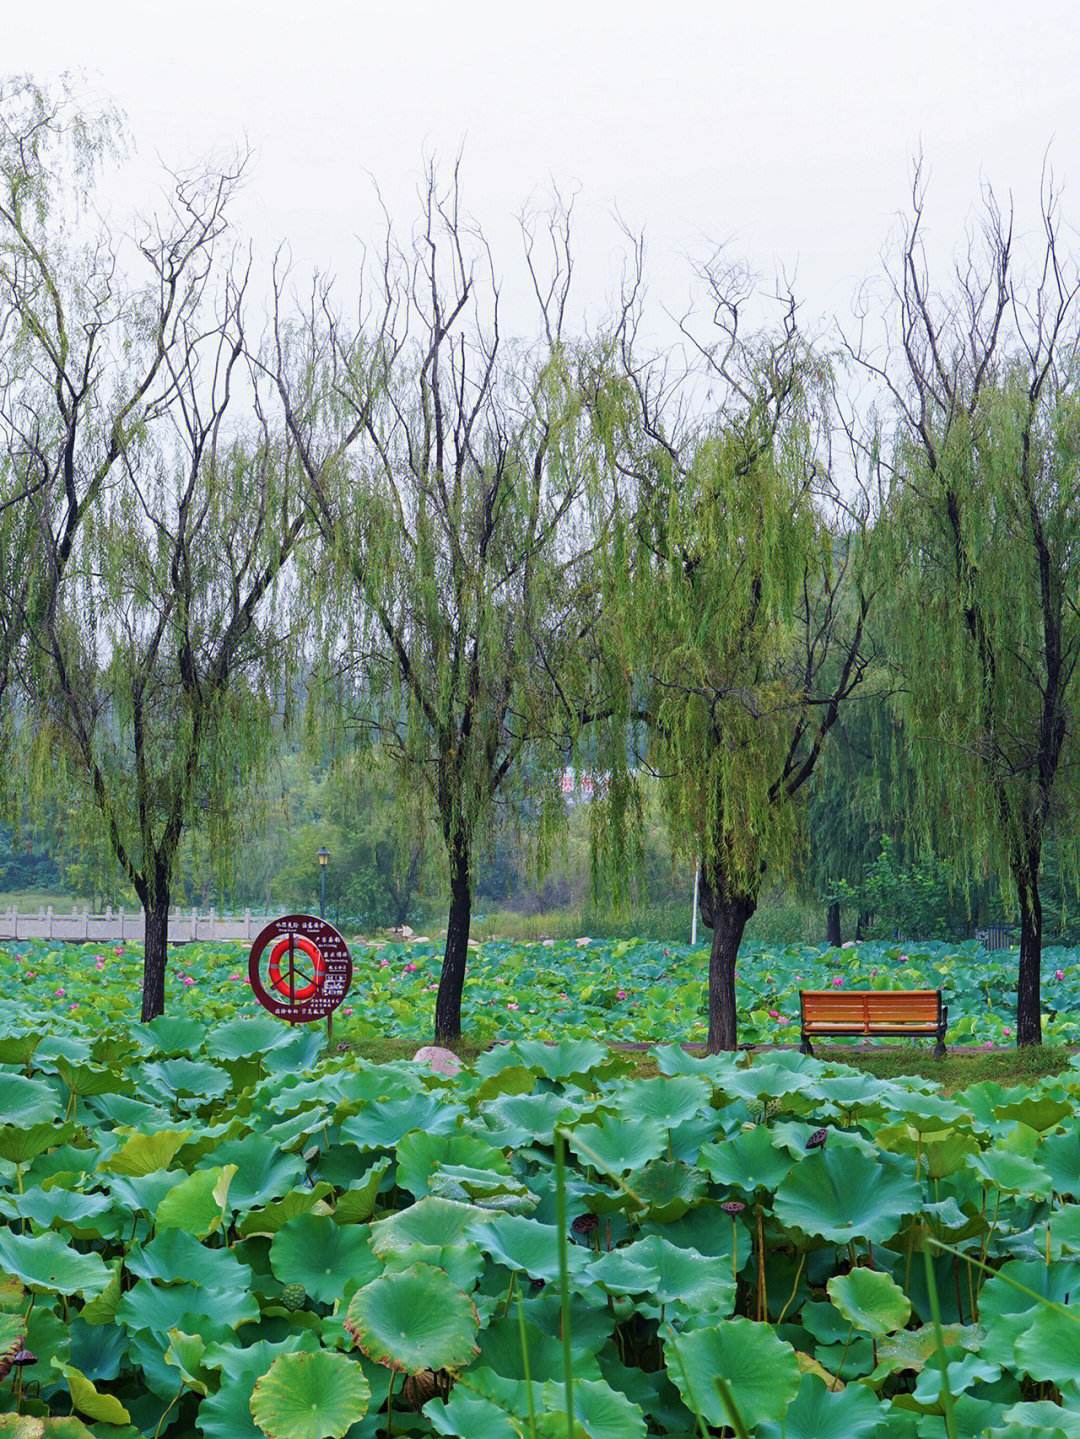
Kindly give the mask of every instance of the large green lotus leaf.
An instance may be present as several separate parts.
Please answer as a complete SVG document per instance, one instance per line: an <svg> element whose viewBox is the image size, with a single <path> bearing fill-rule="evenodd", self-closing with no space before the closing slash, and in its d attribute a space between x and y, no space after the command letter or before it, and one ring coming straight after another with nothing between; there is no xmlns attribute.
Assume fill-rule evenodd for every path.
<svg viewBox="0 0 1080 1439"><path fill-rule="evenodd" d="M478 1351L475 1342L479 1321L475 1307L467 1295L457 1289L443 1271L428 1266L418 1265L398 1272L385 1274L355 1292L349 1305L345 1325L356 1343L370 1358L394 1370L416 1373L426 1369L463 1369Z"/></svg>
<svg viewBox="0 0 1080 1439"><path fill-rule="evenodd" d="M367 1413L371 1391L360 1364L341 1353L320 1350L280 1355L255 1383L250 1402L252 1416L269 1439L339 1439Z"/></svg>
<svg viewBox="0 0 1080 1439"><path fill-rule="evenodd" d="M476 1226L469 1236L497 1262L512 1270L523 1272L533 1279L551 1282L559 1276L559 1232L557 1227L526 1216L508 1215L494 1221ZM591 1255L579 1245L569 1245L567 1257L570 1273L579 1273L587 1267Z"/></svg>
<svg viewBox="0 0 1080 1439"><path fill-rule="evenodd" d="M852 1384L838 1392L832 1392L816 1374L803 1374L797 1395L785 1414L782 1424L767 1422L758 1427L758 1439L865 1439L878 1435L883 1416L881 1405L871 1390L860 1384Z"/></svg>
<svg viewBox="0 0 1080 1439"><path fill-rule="evenodd" d="M68 1385L73 1409L88 1419L112 1425L122 1425L131 1423L131 1414L114 1395L100 1393L90 1379L73 1366L59 1363L55 1359L51 1366L62 1374Z"/></svg>
<svg viewBox="0 0 1080 1439"><path fill-rule="evenodd" d="M676 1246L660 1236L654 1235L604 1254L588 1266L588 1276L611 1293L647 1295L656 1306L682 1302L696 1312L729 1313L733 1305L735 1285L730 1259L704 1256L694 1249Z"/></svg>
<svg viewBox="0 0 1080 1439"><path fill-rule="evenodd" d="M1059 1257L1062 1252L1080 1253L1080 1204L1067 1204L1054 1211L1049 1220L1053 1244L1056 1250L1055 1257Z"/></svg>
<svg viewBox="0 0 1080 1439"><path fill-rule="evenodd" d="M486 1209L511 1213L529 1213L539 1205L540 1199L522 1183L511 1176L465 1165L439 1165L428 1179L429 1192L437 1196L475 1204Z"/></svg>
<svg viewBox="0 0 1080 1439"><path fill-rule="evenodd" d="M326 1214L331 1212L330 1201L333 1195L333 1186L324 1180L308 1188L292 1190L281 1199L261 1208L249 1212L238 1222L237 1231L243 1239L258 1235L273 1236L290 1220L304 1213Z"/></svg>
<svg viewBox="0 0 1080 1439"><path fill-rule="evenodd" d="M610 1062L611 1050L591 1039L571 1039L552 1044L539 1041L517 1040L513 1047L521 1064L550 1081L567 1082L585 1079L595 1070Z"/></svg>
<svg viewBox="0 0 1080 1439"><path fill-rule="evenodd" d="M681 1044L655 1045L651 1052L662 1075L700 1075L712 1083L722 1085L724 1080L741 1069L741 1058L734 1054L697 1055L687 1050Z"/></svg>
<svg viewBox="0 0 1080 1439"><path fill-rule="evenodd" d="M169 1228L179 1229L203 1239L218 1230L223 1223L226 1205L229 1201L231 1184L236 1174L236 1165L227 1164L221 1167L197 1170L169 1189L157 1206L155 1224L159 1231Z"/></svg>
<svg viewBox="0 0 1080 1439"><path fill-rule="evenodd" d="M296 1181L305 1173L305 1164L299 1156L282 1152L271 1140L254 1133L240 1139L231 1139L219 1145L200 1160L199 1165L236 1165L236 1170L229 1192L230 1208L240 1211L247 1210L281 1197L295 1186Z"/></svg>
<svg viewBox="0 0 1080 1439"><path fill-rule="evenodd" d="M0 1314L0 1361L9 1356L20 1348L25 1335L25 1320L22 1314L6 1314Z"/></svg>
<svg viewBox="0 0 1080 1439"><path fill-rule="evenodd" d="M221 1371L220 1388L203 1399L198 1408L195 1424L210 1439L261 1439L261 1431L256 1426L250 1413L250 1399L255 1381L266 1373L279 1355L303 1349L314 1351L319 1347L318 1339L311 1332L292 1333L281 1342L271 1343L263 1340L244 1348L229 1344L210 1344L204 1352L201 1362L204 1369Z"/></svg>
<svg viewBox="0 0 1080 1439"><path fill-rule="evenodd" d="M184 1171L178 1170L158 1170L146 1175L128 1178L120 1176L110 1178L108 1188L114 1199L133 1213L141 1212L152 1218L165 1195L185 1177Z"/></svg>
<svg viewBox="0 0 1080 1439"><path fill-rule="evenodd" d="M1074 1127L1061 1134L1051 1135L1044 1139L1039 1149L1039 1164L1051 1175L1054 1192L1080 1200L1080 1127Z"/></svg>
<svg viewBox="0 0 1080 1439"><path fill-rule="evenodd" d="M0 1085L0 1123L14 1125L25 1128L53 1120L59 1117L62 1107L61 1095L45 1080L27 1078L18 1074L4 1073Z"/></svg>
<svg viewBox="0 0 1080 1439"><path fill-rule="evenodd" d="M381 1258L414 1245L443 1246L460 1241L476 1226L490 1217L482 1208L432 1196L428 1196L412 1205L370 1225L370 1241L373 1252Z"/></svg>
<svg viewBox="0 0 1080 1439"><path fill-rule="evenodd" d="M224 1061L236 1060L262 1054L285 1044L290 1038L289 1029L267 1014L260 1014L252 1017L239 1016L212 1029L205 1043L206 1052L213 1058Z"/></svg>
<svg viewBox="0 0 1080 1439"><path fill-rule="evenodd" d="M581 1107L565 1095L550 1092L538 1094L518 1094L504 1095L488 1104L483 1114L493 1138L500 1146L517 1148L531 1141L538 1141L550 1145L556 1126L572 1122L581 1111Z"/></svg>
<svg viewBox="0 0 1080 1439"><path fill-rule="evenodd" d="M34 1187L18 1196L14 1207L20 1216L29 1219L41 1230L61 1226L88 1238L116 1234L116 1222L105 1218L113 1209L113 1202L109 1196L95 1193L83 1193L58 1187L47 1189Z"/></svg>
<svg viewBox="0 0 1080 1439"><path fill-rule="evenodd" d="M193 1061L183 1057L145 1063L142 1070L146 1080L172 1096L186 1096L206 1099L220 1098L228 1092L231 1086L231 1078L227 1071L216 1065L206 1061Z"/></svg>
<svg viewBox="0 0 1080 1439"><path fill-rule="evenodd" d="M39 1417L26 1414L7 1413L0 1415L0 1434L7 1439L94 1439L94 1433L75 1415L67 1416Z"/></svg>
<svg viewBox="0 0 1080 1439"><path fill-rule="evenodd" d="M123 1137L123 1142L99 1167L106 1172L133 1177L145 1176L168 1168L173 1158L194 1132L190 1129L164 1129L149 1134L139 1133L121 1128L115 1132Z"/></svg>
<svg viewBox="0 0 1080 1439"><path fill-rule="evenodd" d="M969 1157L967 1165L987 1183L1007 1193L1015 1193L1034 1198L1045 1198L1051 1193L1053 1182L1048 1171L1029 1157L999 1149L991 1149Z"/></svg>
<svg viewBox="0 0 1080 1439"><path fill-rule="evenodd" d="M904 1090L895 1085L887 1094L888 1108L903 1115L909 1124L919 1132L938 1131L951 1125L970 1121L970 1115L961 1104L937 1094L916 1090Z"/></svg>
<svg viewBox="0 0 1080 1439"><path fill-rule="evenodd" d="M967 1353L958 1358L947 1356L946 1373L950 1393L955 1396L962 1394L973 1385L992 1383L1001 1376L1001 1366L988 1361L977 1353ZM919 1375L913 1397L920 1403L930 1406L940 1403L942 1394L942 1374L939 1360L929 1364Z"/></svg>
<svg viewBox="0 0 1080 1439"><path fill-rule="evenodd" d="M578 1425L575 1432L585 1439L645 1439L646 1425L641 1409L603 1380L580 1379L573 1384L573 1413ZM566 1405L564 1384L548 1380L540 1390L541 1402L535 1406L539 1416L538 1439L562 1439L566 1434Z"/></svg>
<svg viewBox="0 0 1080 1439"><path fill-rule="evenodd" d="M923 1201L922 1190L907 1162L882 1154L875 1161L854 1147L825 1145L800 1161L776 1189L773 1211L782 1224L842 1245L857 1238L882 1244L896 1233L904 1216L919 1212Z"/></svg>
<svg viewBox="0 0 1080 1439"><path fill-rule="evenodd" d="M423 1406L423 1414L429 1419L436 1435L457 1436L461 1439L522 1439L523 1430L520 1425L512 1421L505 1411L491 1399L471 1394L459 1385L451 1393L447 1400L433 1399Z"/></svg>
<svg viewBox="0 0 1080 1439"><path fill-rule="evenodd" d="M62 1059L57 1062L57 1073L69 1092L80 1097L86 1097L125 1091L130 1085L118 1072L109 1068L83 1064L77 1065Z"/></svg>
<svg viewBox="0 0 1080 1439"><path fill-rule="evenodd" d="M688 1076L643 1079L624 1084L616 1091L619 1112L629 1118L654 1120L668 1128L686 1121L711 1103L712 1088L704 1078Z"/></svg>
<svg viewBox="0 0 1080 1439"><path fill-rule="evenodd" d="M903 1291L887 1273L858 1267L843 1275L836 1275L829 1279L826 1286L831 1301L847 1321L862 1333L878 1338L905 1328L911 1315L911 1302Z"/></svg>
<svg viewBox="0 0 1080 1439"><path fill-rule="evenodd" d="M187 1334L178 1329L171 1329L168 1334L169 1343L164 1355L165 1362L176 1369L187 1388L203 1395L208 1394L211 1381L209 1374L201 1365L207 1346L206 1341L202 1335Z"/></svg>
<svg viewBox="0 0 1080 1439"><path fill-rule="evenodd" d="M680 1160L659 1158L628 1176L626 1183L640 1205L644 1205L648 1218L665 1223L681 1218L704 1197L707 1186L706 1176L698 1169Z"/></svg>
<svg viewBox="0 0 1080 1439"><path fill-rule="evenodd" d="M122 1282L122 1266L119 1258L109 1261L108 1267L110 1276L104 1289L85 1303L80 1313L80 1319L87 1325L97 1326L113 1324L121 1296Z"/></svg>
<svg viewBox="0 0 1080 1439"><path fill-rule="evenodd" d="M448 1275L455 1287L465 1292L471 1292L478 1282L487 1262L479 1247L474 1242L440 1246L414 1245L387 1255L384 1261L386 1272L403 1270L419 1264L441 1269Z"/></svg>
<svg viewBox="0 0 1080 1439"><path fill-rule="evenodd" d="M922 1372L938 1351L937 1335L933 1325L926 1325L914 1330L902 1330L878 1341L876 1345L877 1363L869 1381L875 1382L890 1374L909 1371L917 1374ZM975 1328L958 1325L943 1325L942 1335L947 1356L948 1350L978 1343Z"/></svg>
<svg viewBox="0 0 1080 1439"><path fill-rule="evenodd" d="M208 1032L206 1027L194 1019L170 1016L159 1016L153 1020L131 1026L130 1034L146 1052L167 1055L189 1055L201 1048Z"/></svg>
<svg viewBox="0 0 1080 1439"><path fill-rule="evenodd" d="M1047 1094L1029 1094L997 1107L995 1111L997 1118L1004 1121L1018 1121L1040 1132L1053 1128L1062 1120L1075 1114L1075 1102Z"/></svg>
<svg viewBox="0 0 1080 1439"><path fill-rule="evenodd" d="M719 1081L720 1087L730 1096L751 1100L796 1098L812 1104L822 1098L821 1087L806 1074L774 1061L770 1058L730 1072ZM867 1076L862 1076L867 1082L862 1088L866 1095L871 1096L876 1092L875 1083Z"/></svg>
<svg viewBox="0 0 1080 1439"><path fill-rule="evenodd" d="M83 1254L66 1244L52 1231L34 1236L16 1234L10 1230L0 1229L0 1268L30 1286L51 1290L66 1295L78 1293L91 1297L105 1289L112 1275L97 1253Z"/></svg>
<svg viewBox="0 0 1080 1439"><path fill-rule="evenodd" d="M124 1094L110 1093L90 1098L88 1108L114 1126L145 1133L170 1127L172 1116L166 1107L151 1104Z"/></svg>
<svg viewBox="0 0 1080 1439"><path fill-rule="evenodd" d="M36 1033L6 1034L0 1035L0 1064L26 1067L43 1037Z"/></svg>
<svg viewBox="0 0 1080 1439"><path fill-rule="evenodd" d="M201 1326L192 1323L192 1317L206 1318L208 1322L232 1328L256 1320L259 1314L258 1304L250 1293L229 1289L205 1289L192 1284L159 1285L146 1280L140 1280L123 1295L117 1310L117 1321L132 1331L147 1330L162 1335L175 1328L190 1332L201 1332Z"/></svg>
<svg viewBox="0 0 1080 1439"><path fill-rule="evenodd" d="M205 1288L246 1290L251 1284L252 1272L249 1266L240 1262L231 1250L226 1248L208 1248L190 1233L178 1228L165 1228L146 1246L135 1244L130 1248L125 1259L125 1267L138 1277L157 1280L163 1283L193 1283Z"/></svg>
<svg viewBox="0 0 1080 1439"><path fill-rule="evenodd" d="M989 1431L992 1439L1023 1439L1029 1435L1037 1435L1047 1439L1052 1434L1062 1434L1067 1439L1080 1439L1080 1410L1064 1408L1047 1400L1016 1403L1003 1414L1006 1427Z"/></svg>
<svg viewBox="0 0 1080 1439"><path fill-rule="evenodd" d="M603 1116L598 1122L580 1124L570 1133L568 1142L573 1151L584 1164L608 1175L620 1175L643 1167L664 1153L667 1143L667 1133L660 1123L650 1119L634 1120L613 1116Z"/></svg>
<svg viewBox="0 0 1080 1439"><path fill-rule="evenodd" d="M752 1193L759 1189L774 1191L794 1165L795 1159L787 1152L774 1146L770 1129L765 1125L756 1125L751 1129L738 1132L729 1138L703 1145L700 1152L700 1163L715 1183L736 1187L745 1193Z"/></svg>
<svg viewBox="0 0 1080 1439"><path fill-rule="evenodd" d="M778 1338L771 1326L736 1317L720 1325L705 1327L679 1336L669 1329L665 1333L665 1361L668 1373L691 1412L700 1413L707 1422L718 1427L732 1422L714 1380L718 1376L726 1381L743 1424L750 1430L766 1421L781 1421L800 1386L800 1371L794 1350Z"/></svg>
<svg viewBox="0 0 1080 1439"><path fill-rule="evenodd" d="M480 1364L484 1369L482 1392L497 1400L505 1397L504 1381L514 1382L524 1380L526 1371L518 1316L509 1314L492 1320L480 1335ZM525 1336L529 1375L533 1381L560 1380L565 1371L563 1351L560 1334L526 1317ZM601 1341L583 1336L585 1325L573 1321L583 1319L584 1315L578 1295L571 1295L572 1364L576 1378L601 1378L601 1371L593 1350ZM479 1381L478 1369L469 1370L468 1382ZM609 1330L612 1321L606 1320ZM498 1383L491 1376L499 1376Z"/></svg>
<svg viewBox="0 0 1080 1439"><path fill-rule="evenodd" d="M397 1146L397 1184L419 1198L430 1192L428 1182L433 1171L439 1166L462 1165L489 1170L495 1174L510 1175L510 1165L503 1152L480 1138L467 1134L434 1134L418 1130L404 1136Z"/></svg>
<svg viewBox="0 0 1080 1439"><path fill-rule="evenodd" d="M1017 1367L1039 1382L1050 1382L1060 1387L1080 1381L1080 1305L1054 1305L1038 1305L1016 1342L1015 1348Z"/></svg>
<svg viewBox="0 0 1080 1439"><path fill-rule="evenodd" d="M415 1129L431 1133L445 1133L456 1125L458 1114L434 1093L423 1092L403 1098L371 1102L363 1111L341 1123L341 1136L363 1150L393 1149L404 1136Z"/></svg>
<svg viewBox="0 0 1080 1439"><path fill-rule="evenodd" d="M347 1285L367 1284L381 1272L382 1266L368 1244L369 1230L365 1225L338 1225L330 1217L302 1214L289 1221L275 1236L270 1247L270 1264L275 1276L285 1284L302 1284L307 1294L320 1302L331 1304L344 1296Z"/></svg>
<svg viewBox="0 0 1080 1439"><path fill-rule="evenodd" d="M71 1319L69 1327L70 1361L88 1378L95 1382L115 1379L119 1374L127 1352L127 1335L122 1328L109 1324L89 1324L80 1316Z"/></svg>
<svg viewBox="0 0 1080 1439"><path fill-rule="evenodd" d="M333 1216L336 1222L345 1224L366 1222L374 1212L380 1187L393 1162L388 1156L377 1161L366 1171L360 1179L344 1188L337 1198L333 1210Z"/></svg>
<svg viewBox="0 0 1080 1439"><path fill-rule="evenodd" d="M58 1125L49 1121L30 1125L7 1125L0 1127L0 1158L20 1165L25 1164L51 1148L66 1143L75 1133L73 1125Z"/></svg>

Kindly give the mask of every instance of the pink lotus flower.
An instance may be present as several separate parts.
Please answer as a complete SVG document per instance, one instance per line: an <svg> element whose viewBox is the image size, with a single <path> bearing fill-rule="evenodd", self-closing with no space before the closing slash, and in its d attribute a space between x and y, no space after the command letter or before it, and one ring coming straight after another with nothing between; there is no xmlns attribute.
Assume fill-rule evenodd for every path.
<svg viewBox="0 0 1080 1439"><path fill-rule="evenodd" d="M62 987L58 987L54 992L55 996L60 997L65 997L65 989Z"/></svg>
<svg viewBox="0 0 1080 1439"><path fill-rule="evenodd" d="M105 967L105 961L103 957L98 957L95 963L95 970L102 971Z"/></svg>
<svg viewBox="0 0 1080 1439"><path fill-rule="evenodd" d="M780 1020L782 1017L779 1011L773 1010L769 1010L768 1013L769 1017L775 1020Z"/></svg>
<svg viewBox="0 0 1080 1439"><path fill-rule="evenodd" d="M902 954L897 957L897 963L904 964L909 963L909 956L906 954Z"/></svg>
<svg viewBox="0 0 1080 1439"><path fill-rule="evenodd" d="M185 975L183 978L183 982L185 986L190 986L195 984L195 979L189 975Z"/></svg>
<svg viewBox="0 0 1080 1439"><path fill-rule="evenodd" d="M1056 980L1061 981L1065 979L1065 974L1064 970L1059 968L1055 972L1054 976Z"/></svg>
<svg viewBox="0 0 1080 1439"><path fill-rule="evenodd" d="M627 998L627 992L623 989L617 990L616 996L617 1000L622 1001Z"/></svg>
<svg viewBox="0 0 1080 1439"><path fill-rule="evenodd" d="M563 992L558 996L561 1001L567 1002L571 999L568 993Z"/></svg>
<svg viewBox="0 0 1080 1439"><path fill-rule="evenodd" d="M1012 1037L1012 1030L1008 1027L1004 1027L1002 1032L1005 1037L1008 1038Z"/></svg>
<svg viewBox="0 0 1080 1439"><path fill-rule="evenodd" d="M404 966L405 973L415 972L418 968L417 964L410 962Z"/></svg>
<svg viewBox="0 0 1080 1439"><path fill-rule="evenodd" d="M122 946L118 946L114 948L114 954L118 955L118 956L123 954L124 950Z"/></svg>
<svg viewBox="0 0 1080 1439"><path fill-rule="evenodd" d="M872 978L877 976L879 972L877 968L871 969L871 976Z"/></svg>
<svg viewBox="0 0 1080 1439"><path fill-rule="evenodd" d="M241 981L245 977L238 973L234 973L229 976L229 980L235 982Z"/></svg>
<svg viewBox="0 0 1080 1439"><path fill-rule="evenodd" d="M993 1045L992 1041L988 1041L982 1046L986 1050L992 1050L994 1046Z"/></svg>
<svg viewBox="0 0 1080 1439"><path fill-rule="evenodd" d="M389 967L390 961L384 958L380 960L379 968L384 968Z"/></svg>
<svg viewBox="0 0 1080 1439"><path fill-rule="evenodd" d="M520 1007L518 1003L513 1001L509 1001L506 1006L508 1010L518 1011Z"/></svg>
<svg viewBox="0 0 1080 1439"><path fill-rule="evenodd" d="M78 1009L78 1003L73 1001L68 1007L69 1011Z"/></svg>
<svg viewBox="0 0 1080 1439"><path fill-rule="evenodd" d="M439 987L438 982L433 982L427 986L428 991L437 991Z"/></svg>
<svg viewBox="0 0 1080 1439"><path fill-rule="evenodd" d="M352 1007L343 1007L342 1012L343 1016L351 1016L354 1012Z"/></svg>
<svg viewBox="0 0 1080 1439"><path fill-rule="evenodd" d="M843 986L843 977L838 975L833 978L832 984L835 989Z"/></svg>

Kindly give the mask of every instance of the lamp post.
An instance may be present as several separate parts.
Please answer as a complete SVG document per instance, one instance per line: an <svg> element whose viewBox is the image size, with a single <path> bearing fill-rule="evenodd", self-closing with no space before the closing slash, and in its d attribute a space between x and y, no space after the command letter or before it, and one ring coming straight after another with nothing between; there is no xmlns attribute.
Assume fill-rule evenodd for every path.
<svg viewBox="0 0 1080 1439"><path fill-rule="evenodd" d="M328 849L324 846L318 850L317 855L319 865L320 881L320 918L325 919L326 885L326 868L330 857Z"/></svg>

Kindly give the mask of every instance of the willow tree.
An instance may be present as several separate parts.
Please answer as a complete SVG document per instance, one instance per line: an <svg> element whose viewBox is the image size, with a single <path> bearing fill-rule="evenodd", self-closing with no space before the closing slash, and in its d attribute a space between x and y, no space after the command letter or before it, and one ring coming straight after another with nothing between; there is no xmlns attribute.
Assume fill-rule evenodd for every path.
<svg viewBox="0 0 1080 1439"><path fill-rule="evenodd" d="M55 576L66 566L78 531L96 497L118 465L126 440L144 423L154 403L151 392L173 345L172 327L196 267L199 247L176 248L165 271L166 246L178 236L142 236L155 261L154 285L134 295L117 289L117 253L106 235L90 233L85 218L101 162L122 147L124 130L113 111L85 112L67 88L45 89L24 76L0 81L0 696L5 694L28 630L43 620ZM114 342L126 349L123 369L108 364L105 358ZM46 549L52 555L52 570L43 562ZM87 237L81 244L72 237L76 229Z"/></svg>
<svg viewBox="0 0 1080 1439"><path fill-rule="evenodd" d="M539 307L541 336L529 344L504 338L499 284L484 238L460 215L457 173L444 190L429 169L420 224L404 249L388 238L372 280L372 306L353 328L343 326L325 291L300 325L280 325L275 368L287 420L305 467L309 502L321 533L323 569L334 581L317 603L324 613L328 655L345 677L345 706L395 763L405 804L420 798L435 817L445 856L450 895L444 957L435 1011L435 1038L442 1043L458 1039L473 895L474 858L498 807L514 808L530 793L543 832L563 811L555 777L581 718L573 673L580 664L579 630L596 590L589 558L603 523L603 501L594 495L598 447L584 396L602 389L589 354L563 337L571 274L569 214L562 214L544 231L545 263L540 263L539 230L525 225L526 265Z"/></svg>
<svg viewBox="0 0 1080 1439"><path fill-rule="evenodd" d="M857 356L883 386L890 406L867 439L890 495L890 546L882 550L892 601L889 611L896 662L904 675L902 702L920 778L919 822L944 850L961 847L1011 889L1020 924L1016 1033L1020 1045L1041 1042L1040 983L1042 936L1041 876L1045 841L1056 827L1075 876L1078 787L1077 706L1080 696L1080 379L1077 368L1080 271L1062 250L1056 193L1047 185L1042 202L1041 251L1030 283L1015 260L1011 221L987 195L981 232L956 267L951 291L935 292L921 241L925 190L917 169L911 218L903 237L882 350L875 354L860 346Z"/></svg>
<svg viewBox="0 0 1080 1439"><path fill-rule="evenodd" d="M622 712L636 734L638 763L658 775L673 839L686 854L698 857L701 916L713 930L709 967L708 1046L712 1052L738 1043L734 964L766 872L778 878L792 868L802 838L804 793L841 708L861 682L870 659L863 646L869 601L859 526L838 523L844 511L822 465L824 414L817 402L825 376L797 330L794 302L787 300L781 325L743 336L742 312L751 292L745 278L716 262L702 269L716 330L703 337L684 324L702 364L690 377L699 395L708 381L717 408L695 419L665 374L633 356L633 296L627 299L624 353L641 409L641 447L621 460L634 482L622 546L613 551L610 641L623 656L623 672L631 678ZM617 727L608 761L616 769L621 749Z"/></svg>
<svg viewBox="0 0 1080 1439"><path fill-rule="evenodd" d="M64 504L57 521L49 484L34 495L42 595L30 612L22 677L31 708L23 745L31 781L46 800L55 788L80 794L146 913L142 1018L151 1019L164 1009L169 909L178 856L187 829L197 815L220 847L235 795L258 765L282 688L288 626L282 613L287 566L307 520L290 445L270 432L245 358L243 270L234 270L222 213L236 177L206 174L179 180L167 232L142 248L155 276L148 291L126 292L107 266L115 332L89 362L94 389L86 401L96 442L86 462L100 466L117 450L107 483L95 480L82 501L85 518L71 537ZM141 390L140 406L115 415L111 397L132 391ZM146 385L129 373L146 346L154 355ZM167 344L161 345L161 319L174 291L180 296L167 314Z"/></svg>

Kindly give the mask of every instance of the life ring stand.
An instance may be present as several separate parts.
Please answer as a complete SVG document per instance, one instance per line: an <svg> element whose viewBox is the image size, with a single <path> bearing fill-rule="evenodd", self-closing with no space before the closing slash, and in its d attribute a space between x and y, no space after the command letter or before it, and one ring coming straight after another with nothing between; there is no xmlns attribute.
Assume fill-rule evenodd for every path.
<svg viewBox="0 0 1080 1439"><path fill-rule="evenodd" d="M326 969L326 964L318 947L304 935L282 937L272 950L268 964L268 977L273 988L293 1002L299 1002L309 999L321 990ZM310 982L300 988L290 987L289 978L281 973L281 961L289 953L290 945L304 952L312 962L314 973Z"/></svg>

